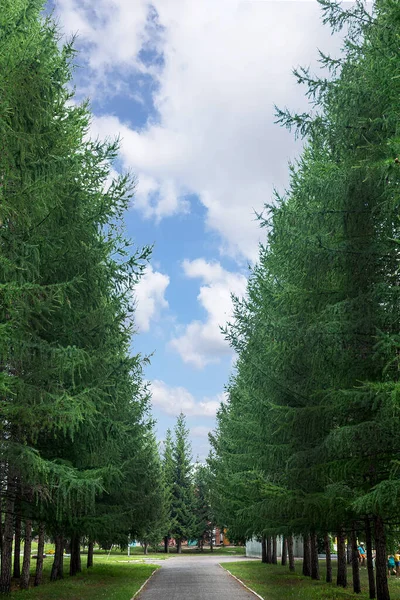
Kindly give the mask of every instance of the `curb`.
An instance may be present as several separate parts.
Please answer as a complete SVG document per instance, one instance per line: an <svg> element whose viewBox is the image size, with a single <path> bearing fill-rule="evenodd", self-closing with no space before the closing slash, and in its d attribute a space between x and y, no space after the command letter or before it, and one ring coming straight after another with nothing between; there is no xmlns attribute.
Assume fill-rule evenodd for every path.
<svg viewBox="0 0 400 600"><path fill-rule="evenodd" d="M251 593L255 596L260 600L264 600L265 599L249 587L242 581L237 577L231 573L228 569L224 568L220 563L219 566L233 578L242 586Z"/></svg>
<svg viewBox="0 0 400 600"><path fill-rule="evenodd" d="M139 589L133 596L130 600L135 600L143 590L150 580L155 574L158 570L159 572L159 568L156 568L152 573L146 580Z"/></svg>

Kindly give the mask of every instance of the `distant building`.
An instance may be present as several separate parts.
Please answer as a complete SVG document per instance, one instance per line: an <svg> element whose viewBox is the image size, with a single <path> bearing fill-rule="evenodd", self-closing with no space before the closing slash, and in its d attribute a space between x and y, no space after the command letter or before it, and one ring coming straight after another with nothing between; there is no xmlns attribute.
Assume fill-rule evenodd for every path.
<svg viewBox="0 0 400 600"><path fill-rule="evenodd" d="M226 530L225 528L221 529L217 527L216 527L214 531L214 544L217 546L227 546L231 545L231 544L226 534Z"/></svg>

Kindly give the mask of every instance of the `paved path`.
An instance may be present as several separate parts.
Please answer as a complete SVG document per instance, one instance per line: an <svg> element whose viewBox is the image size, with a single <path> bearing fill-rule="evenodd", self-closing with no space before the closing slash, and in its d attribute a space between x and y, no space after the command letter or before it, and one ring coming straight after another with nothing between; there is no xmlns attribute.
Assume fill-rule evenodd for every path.
<svg viewBox="0 0 400 600"><path fill-rule="evenodd" d="M255 600L255 596L246 589L217 564L221 563L244 559L244 557L207 556L186 556L182 555L171 558L164 561L161 568L153 576L138 597L138 600L241 600Z"/></svg>

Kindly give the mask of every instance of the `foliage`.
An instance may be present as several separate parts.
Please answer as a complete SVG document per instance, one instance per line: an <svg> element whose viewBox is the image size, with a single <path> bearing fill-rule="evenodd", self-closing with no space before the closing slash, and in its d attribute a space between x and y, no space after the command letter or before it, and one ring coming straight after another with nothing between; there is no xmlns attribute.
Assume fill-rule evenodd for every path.
<svg viewBox="0 0 400 600"><path fill-rule="evenodd" d="M235 314L224 333L238 355L237 366L228 386L229 403L220 409L209 462L213 475L216 516L235 533L243 536L335 532L343 525L349 533L354 526L361 536L366 522L374 522L376 547L385 547L384 533L377 526L384 520L387 530L399 524L398 492L399 432L398 377L399 269L398 166L399 80L397 51L400 17L398 2L380 0L370 12L361 1L349 7L333 1L321 1L324 20L334 31L345 30L342 58L336 60L321 54L321 62L329 74L320 78L301 68L294 72L300 84L305 84L311 104L311 112L298 115L285 110L277 112L277 121L306 138L301 158L290 168L290 185L284 197L277 197L259 218L268 235L250 277L245 299L234 299ZM387 598L383 549L377 571L378 597Z"/></svg>
<svg viewBox="0 0 400 600"><path fill-rule="evenodd" d="M136 248L124 232L124 216L134 192L134 178L128 174L111 179L112 165L118 155L118 142L91 140L88 136L91 116L87 104L77 105L69 89L75 52L70 42L61 47L58 30L52 19L41 15L42 1L20 0L2 5L0 45L0 181L0 379L1 401L0 436L0 478L3 528L1 593L9 591L14 512L28 522L40 519L49 534L66 538L110 538L112 544L154 521L159 492L159 467L149 415L149 394L143 382L142 365L148 360L132 351L132 337L135 331L133 290L149 258L150 247ZM114 492L119 486L124 492L118 497Z"/></svg>

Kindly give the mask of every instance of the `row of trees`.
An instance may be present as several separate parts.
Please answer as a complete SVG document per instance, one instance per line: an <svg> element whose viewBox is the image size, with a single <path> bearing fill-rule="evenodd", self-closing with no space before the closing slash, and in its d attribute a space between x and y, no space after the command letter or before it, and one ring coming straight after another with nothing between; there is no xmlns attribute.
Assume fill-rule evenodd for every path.
<svg viewBox="0 0 400 600"><path fill-rule="evenodd" d="M399 127L400 65L398 58L398 38L400 31L400 6L391 0L376 0L373 9L359 0L346 9L333 0L320 0L324 19L336 31L345 31L342 57L334 59L321 53L320 60L328 73L326 78L313 77L306 68L294 71L299 82L305 84L312 107L310 114L294 114L278 110L278 120L306 139L300 160L290 168L290 185L284 197L279 197L260 219L269 232L249 281L247 298L235 301L235 318L224 332L238 355L237 368L228 386L229 402L220 409L210 462L213 473L214 504L219 522L224 522L235 536L258 536L264 540L282 534L291 544L293 535L304 536L304 574L319 579L317 539L326 538L327 582L332 580L328 533L338 538L338 585L347 586L345 547L346 536L353 549L353 591L361 592L356 551L357 539L366 542L370 599L389 600L386 563L388 551L398 542L400 482L399 322L400 318L399 254L400 149ZM373 547L377 556L375 572L372 563Z"/></svg>
<svg viewBox="0 0 400 600"><path fill-rule="evenodd" d="M150 248L135 249L124 234L123 217L133 192L134 182L129 176L110 179L111 165L117 154L117 143L88 140L90 116L87 105L76 105L69 90L74 52L72 45L59 46L59 35L52 20L41 17L42 0L13 0L2 2L0 14L0 512L1 570L0 593L9 593L12 575L20 580L21 588L28 588L32 537L37 534L39 541L35 585L41 583L44 535L55 539L56 549L51 579L63 577L63 551L67 542L71 554L70 575L80 571L80 540L88 542L88 567L93 563L93 542L126 544L128 536L142 538L149 526L157 520L162 500L162 470L149 412L148 391L142 380L143 357L132 354L131 340L134 329L132 291L149 257ZM22 565L20 559L21 537L25 541Z"/></svg>

